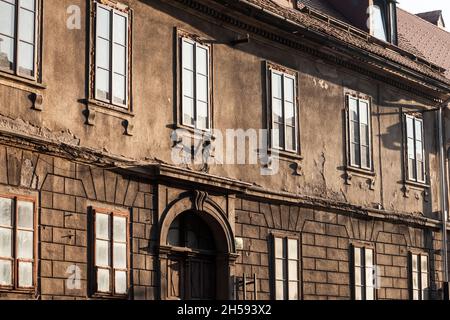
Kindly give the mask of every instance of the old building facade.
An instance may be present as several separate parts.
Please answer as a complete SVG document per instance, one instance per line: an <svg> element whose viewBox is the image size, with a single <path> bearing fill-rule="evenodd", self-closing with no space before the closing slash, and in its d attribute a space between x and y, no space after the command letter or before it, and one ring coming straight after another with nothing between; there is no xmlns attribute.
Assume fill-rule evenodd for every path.
<svg viewBox="0 0 450 320"><path fill-rule="evenodd" d="M446 268L441 217L447 205L446 177L442 182L438 109L450 96L449 60L413 39L427 28L445 49L450 46L450 35L441 28L408 13L396 8L394 1L360 1L352 7L333 1L241 0L0 0L0 298L10 299L442 299ZM449 128L444 127L444 151ZM248 140L239 146L241 132Z"/></svg>

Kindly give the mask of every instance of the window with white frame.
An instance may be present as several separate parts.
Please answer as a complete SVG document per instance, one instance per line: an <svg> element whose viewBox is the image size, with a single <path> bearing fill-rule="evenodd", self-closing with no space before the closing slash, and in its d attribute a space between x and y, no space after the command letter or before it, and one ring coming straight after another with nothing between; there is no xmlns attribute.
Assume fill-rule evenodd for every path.
<svg viewBox="0 0 450 320"><path fill-rule="evenodd" d="M429 284L428 257L427 255L410 253L410 273L411 295L412 300L428 300L429 296Z"/></svg>
<svg viewBox="0 0 450 320"><path fill-rule="evenodd" d="M16 198L10 198L0 197L0 288L3 287L20 290L32 289L35 285L35 221L35 211L34 202L27 200L23 200Z"/></svg>
<svg viewBox="0 0 450 320"><path fill-rule="evenodd" d="M274 260L275 282L275 300L299 300L299 251L298 239L286 237L282 237L274 236Z"/></svg>
<svg viewBox="0 0 450 320"><path fill-rule="evenodd" d="M348 126L349 162L350 166L367 170L372 170L371 134L370 117L370 105L369 100L358 98L347 94L348 112Z"/></svg>
<svg viewBox="0 0 450 320"><path fill-rule="evenodd" d="M298 150L297 136L298 132L297 116L296 79L295 75L279 71L274 69L270 69L270 81L271 85L270 96L272 124L271 128L272 130L272 148L290 152L297 152Z"/></svg>
<svg viewBox="0 0 450 320"><path fill-rule="evenodd" d="M94 246L95 258L95 272L96 292L100 294L115 295L126 295L128 291L128 275L129 271L128 260L128 219L127 215L106 212L94 211L95 227L95 242Z"/></svg>
<svg viewBox="0 0 450 320"><path fill-rule="evenodd" d="M128 58L129 52L129 38L128 34L129 28L129 19L128 14L109 6L97 3L96 8L95 39L95 98L102 101L124 108L128 108L129 94Z"/></svg>
<svg viewBox="0 0 450 320"><path fill-rule="evenodd" d="M184 36L181 40L181 71L182 75L181 79L182 107L182 124L197 129L206 130L210 128L210 64L210 48Z"/></svg>
<svg viewBox="0 0 450 320"><path fill-rule="evenodd" d="M367 247L363 247L353 246L353 295L355 300L375 300L375 279L374 252L372 248Z"/></svg>
<svg viewBox="0 0 450 320"><path fill-rule="evenodd" d="M420 118L408 115L405 116L406 121L407 157L407 179L411 181L425 183L425 164L424 153L423 124L423 120Z"/></svg>
<svg viewBox="0 0 450 320"><path fill-rule="evenodd" d="M38 6L38 0L0 0L0 70L12 73L23 77L35 79L36 75L36 26Z"/></svg>

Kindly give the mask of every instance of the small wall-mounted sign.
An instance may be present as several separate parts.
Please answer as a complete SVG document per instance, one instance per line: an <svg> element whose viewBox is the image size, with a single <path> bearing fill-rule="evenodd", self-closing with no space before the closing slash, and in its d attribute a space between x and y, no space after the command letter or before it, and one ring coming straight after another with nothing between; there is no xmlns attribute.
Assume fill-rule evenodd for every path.
<svg viewBox="0 0 450 320"><path fill-rule="evenodd" d="M236 236L235 241L236 250L243 250L244 248L244 239L239 237L237 237Z"/></svg>

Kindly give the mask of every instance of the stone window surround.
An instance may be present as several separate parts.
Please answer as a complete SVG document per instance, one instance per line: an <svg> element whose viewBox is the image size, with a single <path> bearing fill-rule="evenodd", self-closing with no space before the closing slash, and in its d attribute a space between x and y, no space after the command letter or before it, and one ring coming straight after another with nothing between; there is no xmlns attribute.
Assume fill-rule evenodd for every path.
<svg viewBox="0 0 450 320"><path fill-rule="evenodd" d="M32 192L17 188L12 188L4 186L0 186L0 197L5 198L12 199L13 201L14 210L17 215L17 201L23 200L25 201L32 202L34 206L34 220L33 259L33 287L27 288L18 288L16 283L17 277L17 259L14 257L13 268L13 286L0 286L0 292L30 294L34 293L36 295L38 276L39 257L38 252L38 239L40 230L38 220L39 206L38 201L39 197L37 192ZM13 229L13 240L15 238L16 230L15 222L14 220ZM13 246L15 246L15 239Z"/></svg>
<svg viewBox="0 0 450 320"><path fill-rule="evenodd" d="M271 289L271 295L272 299L276 299L276 287L275 253L275 238L288 239L296 240L297 242L298 266L297 270L298 276L297 275L298 285L298 300L302 300L302 283L301 250L301 237L299 233L292 232L288 231L274 230L269 230L269 236L270 245L271 251L270 249L269 253L271 257L270 261L271 269L270 285Z"/></svg>
<svg viewBox="0 0 450 320"><path fill-rule="evenodd" d="M199 34L195 31L191 31L178 27L174 27L174 53L176 76L176 86L175 90L176 96L173 130L179 128L188 131L193 137L196 133L211 132L214 128L214 67L214 47L213 45L214 41L204 34ZM189 39L200 44L201 45L208 48L209 52L209 85L208 124L208 129L201 129L186 125L183 124L182 99L182 60L181 47L183 38Z"/></svg>
<svg viewBox="0 0 450 320"><path fill-rule="evenodd" d="M132 268L131 267L132 260L131 259L131 244L130 239L131 235L130 228L131 215L129 210L124 209L110 208L103 206L98 206L94 205L88 207L90 226L91 224L91 231L89 237L88 246L90 243L91 253L88 261L92 261L87 268L91 269L88 272L89 288L90 296L97 298L115 298L122 299L130 296L132 286L130 273ZM96 248L95 243L96 239L95 232L95 217L96 213L107 214L113 216L125 217L127 226L127 250L126 248L127 256L127 287L128 289L126 294L115 294L113 285L114 281L114 268L111 267L110 282L111 293L98 292L96 289L96 277L95 252ZM111 253L110 254L111 265L113 262L113 257ZM109 228L113 228L112 224ZM111 252L113 250L111 244Z"/></svg>
<svg viewBox="0 0 450 320"><path fill-rule="evenodd" d="M120 119L124 128L124 135L133 136L134 126L131 121L134 117L133 95L132 50L133 9L123 4L109 0L90 0L88 11L90 12L89 31L89 40L90 46L89 61L88 98L83 100L87 107L85 116L87 125L95 125L95 119L97 114L102 114ZM127 94L127 104L126 108L115 105L95 98L95 83L96 65L95 61L96 25L96 5L106 6L128 15L128 36L127 83L128 87Z"/></svg>

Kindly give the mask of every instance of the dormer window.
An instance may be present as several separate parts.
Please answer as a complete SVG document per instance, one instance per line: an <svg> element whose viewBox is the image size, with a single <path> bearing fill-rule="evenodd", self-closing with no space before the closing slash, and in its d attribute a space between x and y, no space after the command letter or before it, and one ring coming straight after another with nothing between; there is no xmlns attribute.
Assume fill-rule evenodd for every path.
<svg viewBox="0 0 450 320"><path fill-rule="evenodd" d="M383 41L389 42L396 45L397 43L397 23L396 6L396 2L392 0L374 0L371 8L370 31L373 36Z"/></svg>

